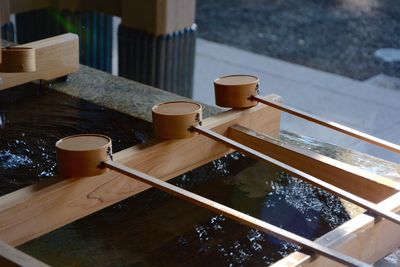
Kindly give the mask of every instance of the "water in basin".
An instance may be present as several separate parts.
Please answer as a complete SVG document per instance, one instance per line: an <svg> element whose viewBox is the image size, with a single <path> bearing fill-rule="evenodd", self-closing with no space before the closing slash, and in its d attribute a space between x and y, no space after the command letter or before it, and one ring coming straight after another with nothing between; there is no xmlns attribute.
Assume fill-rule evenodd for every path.
<svg viewBox="0 0 400 267"><path fill-rule="evenodd" d="M69 135L81 133L101 133L110 136L113 140L113 149L117 151L129 146L146 141L151 133L151 127L150 123L93 104L34 84L31 84L0 92L0 176L2 180L0 187L0 194L4 194L19 188L42 180L51 179L55 174L55 142L59 139Z"/></svg>
<svg viewBox="0 0 400 267"><path fill-rule="evenodd" d="M295 245L275 239L270 236L156 190L151 189L24 244L18 248L51 265L60 266L265 266L299 248ZM55 164L54 143L60 138L68 135L88 132L105 134L112 137L114 151L144 142L152 136L150 123L44 88L30 85L0 92L0 193L4 194L30 184L55 178ZM254 161L238 153L234 153L176 178L171 182L192 191L311 239L315 239L341 224L349 218L338 198L288 175L271 165Z"/></svg>

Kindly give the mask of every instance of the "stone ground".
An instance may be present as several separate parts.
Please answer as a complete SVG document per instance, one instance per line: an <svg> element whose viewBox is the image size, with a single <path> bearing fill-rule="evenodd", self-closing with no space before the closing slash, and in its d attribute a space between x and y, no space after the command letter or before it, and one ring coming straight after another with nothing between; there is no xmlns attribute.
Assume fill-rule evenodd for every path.
<svg viewBox="0 0 400 267"><path fill-rule="evenodd" d="M197 0L197 20L199 36L205 39L291 62L360 80L364 80L380 73L400 77L400 62L386 62L374 56L375 50L383 48L400 48L400 0L254 0Z"/></svg>

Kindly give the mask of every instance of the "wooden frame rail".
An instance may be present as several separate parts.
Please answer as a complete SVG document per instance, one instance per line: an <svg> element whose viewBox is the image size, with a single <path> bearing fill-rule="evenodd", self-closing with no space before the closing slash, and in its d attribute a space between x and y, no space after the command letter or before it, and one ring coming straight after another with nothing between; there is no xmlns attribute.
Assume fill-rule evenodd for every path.
<svg viewBox="0 0 400 267"><path fill-rule="evenodd" d="M312 115L289 106L284 104L272 101L267 100L260 96L251 96L253 100L275 108L301 118L318 124L326 127L340 132L359 139L378 146L400 154L400 146L395 144L367 134L362 132L340 124L335 122L329 121L319 117Z"/></svg>

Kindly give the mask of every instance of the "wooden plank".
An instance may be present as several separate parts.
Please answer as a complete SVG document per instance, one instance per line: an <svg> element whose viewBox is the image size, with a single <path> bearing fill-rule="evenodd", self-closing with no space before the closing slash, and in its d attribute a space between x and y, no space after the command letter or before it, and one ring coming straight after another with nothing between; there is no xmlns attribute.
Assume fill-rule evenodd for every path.
<svg viewBox="0 0 400 267"><path fill-rule="evenodd" d="M157 36L175 32L192 26L195 21L195 0L150 0L146 1L136 0L122 0L121 5L121 17L122 19L121 24L126 27L144 31Z"/></svg>
<svg viewBox="0 0 400 267"><path fill-rule="evenodd" d="M266 135L247 128L242 126L232 126L229 133L229 137L241 143L262 153L278 160L295 168L318 178L335 186L352 193L372 202L377 203L396 193L400 188L400 184L388 178L377 175L360 169L356 167L316 153L296 147L285 144L279 144L273 141Z"/></svg>
<svg viewBox="0 0 400 267"><path fill-rule="evenodd" d="M193 127L193 131L196 131L215 140L227 145L235 150L240 151L254 158L272 163L277 166L283 169L287 172L308 182L316 186L332 193L359 206L399 225L400 225L400 216L390 211L379 208L379 206L333 185L310 175L295 168L263 154L258 151L212 131L207 128L201 126ZM285 157L290 157L290 153L286 152Z"/></svg>
<svg viewBox="0 0 400 267"><path fill-rule="evenodd" d="M168 183L138 171L112 161L103 162L103 166L139 181L171 194L177 197L196 205L207 209L218 214L221 214L240 223L259 230L280 239L295 243L303 247L304 248L317 253L338 263L345 264L349 266L371 266L354 258L353 258L320 245L314 242L273 225L221 204Z"/></svg>
<svg viewBox="0 0 400 267"><path fill-rule="evenodd" d="M0 242L0 266L5 267L15 267L19 266L30 267L47 267L49 266L15 248L10 246L5 243L1 241Z"/></svg>
<svg viewBox="0 0 400 267"><path fill-rule="evenodd" d="M34 42L23 45L23 47L31 47L36 49L36 72L16 73L0 73L0 76L2 80L2 84L0 90L5 89L36 80L52 80L69 74L79 70L79 43L78 36L74 34L69 33Z"/></svg>
<svg viewBox="0 0 400 267"><path fill-rule="evenodd" d="M400 247L400 227L386 220L376 220L372 217L365 214L361 214L319 238L315 242L325 246L328 246L338 251L344 252L349 255L356 257L368 263L372 264L394 251L396 248ZM338 263L322 257L312 257L300 252L295 252L272 265L272 267L317 267L321 266L328 267L336 267ZM400 210L400 193L398 193L378 204L383 208L398 213Z"/></svg>
<svg viewBox="0 0 400 267"><path fill-rule="evenodd" d="M150 187L112 171L99 176L63 180L47 187L36 189L37 185L20 190L4 196L0 199L0 222L0 239L11 245L16 246L40 236L46 233L145 190ZM224 145L219 144L202 135L198 135L192 138L159 142L147 147L142 145L124 150L114 155L115 161L163 180L168 180L220 157L233 151ZM255 129L277 134L280 124L280 111L271 108L264 105L259 105L250 109L242 110L232 110L204 120L203 124L222 134L227 134L230 126L238 123ZM277 99L277 96L269 95L269 99Z"/></svg>
<svg viewBox="0 0 400 267"><path fill-rule="evenodd" d="M307 113L286 105L267 100L262 97L258 96L253 96L252 98L257 101L280 110L301 118L321 125L340 132L367 142L381 147L392 151L400 154L400 146L396 144L378 138L335 122L329 121L319 117Z"/></svg>

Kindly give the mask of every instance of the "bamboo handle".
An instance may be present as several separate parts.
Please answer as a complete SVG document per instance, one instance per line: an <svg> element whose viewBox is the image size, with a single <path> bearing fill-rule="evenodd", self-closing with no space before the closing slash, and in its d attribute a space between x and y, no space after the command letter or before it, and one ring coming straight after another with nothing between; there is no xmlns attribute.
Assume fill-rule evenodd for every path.
<svg viewBox="0 0 400 267"><path fill-rule="evenodd" d="M312 184L324 189L341 197L379 216L381 216L399 225L400 225L400 216L394 212L383 209L376 204L362 198L344 190L321 180L314 177L297 169L279 161L274 159L224 136L214 132L205 127L201 126L196 126L191 129L197 132L226 145L232 148L249 155L257 159L266 161L271 163L281 168L294 175L306 180Z"/></svg>
<svg viewBox="0 0 400 267"><path fill-rule="evenodd" d="M102 166L110 169L166 192L167 192L189 202L230 218L251 227L272 235L280 239L295 243L337 262L349 266L371 266L366 263L326 247L322 246L317 243L275 226L253 217L223 205L173 185L138 171L112 161L102 162Z"/></svg>
<svg viewBox="0 0 400 267"><path fill-rule="evenodd" d="M273 102L265 99L259 96L252 96L252 99L259 102L272 107L309 121L319 124L326 127L340 132L367 142L381 147L400 154L400 146L382 139L372 136L362 132L340 124L338 123L329 121L296 109L292 107L279 103Z"/></svg>

